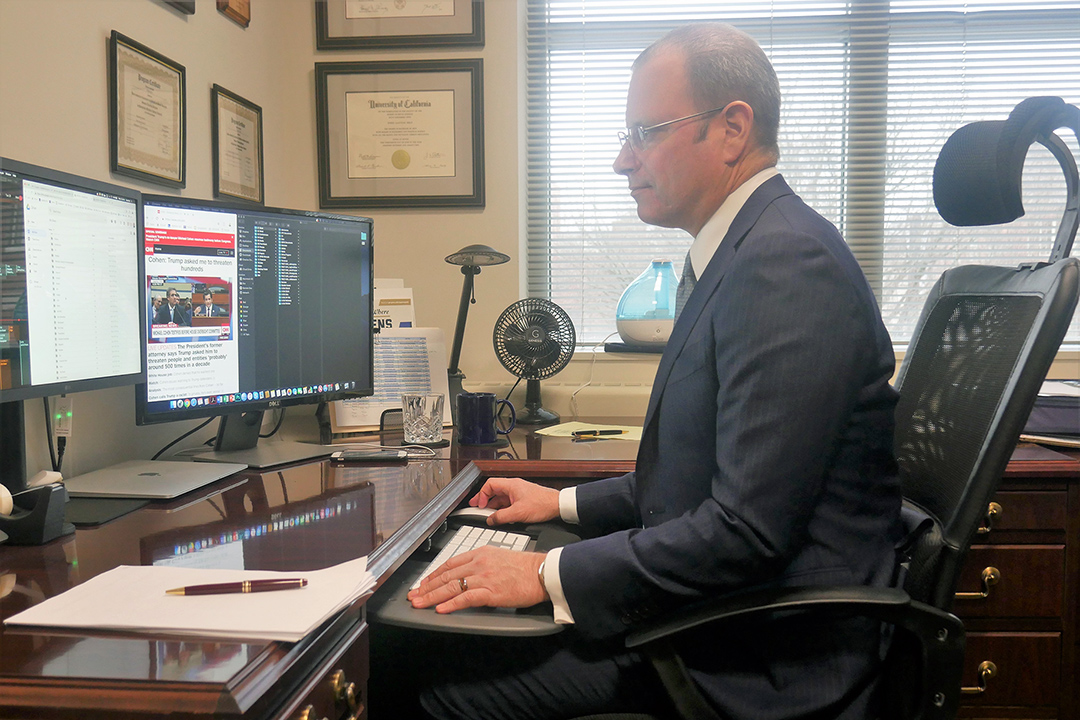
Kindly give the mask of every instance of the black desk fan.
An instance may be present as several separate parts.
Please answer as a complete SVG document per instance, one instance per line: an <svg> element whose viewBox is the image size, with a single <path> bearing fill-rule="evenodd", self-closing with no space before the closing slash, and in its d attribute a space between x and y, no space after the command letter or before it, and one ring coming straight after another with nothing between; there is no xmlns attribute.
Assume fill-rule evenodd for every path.
<svg viewBox="0 0 1080 720"><path fill-rule="evenodd" d="M494 325L493 342L496 355L503 366L514 375L527 381L525 406L515 414L518 425L548 425L559 421L560 415L541 406L540 380L552 377L566 366L572 357L576 341L576 333L569 315L555 303L541 298L526 298L512 304L504 310Z"/></svg>

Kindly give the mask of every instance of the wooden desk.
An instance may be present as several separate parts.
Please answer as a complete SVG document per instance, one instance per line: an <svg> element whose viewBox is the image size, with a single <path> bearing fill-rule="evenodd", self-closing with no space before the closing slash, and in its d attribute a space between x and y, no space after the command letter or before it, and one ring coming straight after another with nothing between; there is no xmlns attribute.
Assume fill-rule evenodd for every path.
<svg viewBox="0 0 1080 720"><path fill-rule="evenodd" d="M0 616L6 617L120 564L172 563L274 570L303 570L324 567L367 554L371 571L382 582L417 548L450 510L464 498L480 474L474 466L453 473L448 459L347 466L324 461L292 466L270 472L240 474L170 503L151 505L103 525L84 529L40 547L0 546L0 572L15 575L15 590L0 601ZM367 629L362 600L300 643L201 642L197 639L154 639L117 634L75 635L5 628L0 633L0 717L152 717L172 713L174 717L300 718L309 707L308 718L366 717ZM346 691L354 683L352 708Z"/></svg>
<svg viewBox="0 0 1080 720"><path fill-rule="evenodd" d="M365 554L380 584L413 552L485 475L515 475L566 482L616 474L632 467L635 444L622 441L583 443L538 436L524 428L505 449L450 447L437 459L400 464L342 465L324 461L235 476L172 503L152 505L101 526L85 529L40 547L0 546L0 573L15 574L16 589L0 601L0 617L6 617L119 564L201 560L260 569L301 570L322 567ZM300 643L201 642L197 639L154 639L113 634L94 636L0 629L0 717L147 718L169 714L179 718L363 718L368 672L368 629L361 600ZM969 655L975 664L983 657L979 642L991 650L1019 637L1036 653L1036 664L1010 646L994 657L1006 682L994 684L962 710L969 717L1077 718L1077 616L1080 609L1080 460L1059 456L1013 460L1002 489L1003 518L973 552L979 563L996 561L992 553L1034 548L1034 558L1049 550L1060 562L1032 587L1024 576L1018 593L1035 600L1009 616L996 605L957 607L972 631ZM1001 589L1017 587L1003 561ZM1020 567L1043 567L1023 559Z"/></svg>

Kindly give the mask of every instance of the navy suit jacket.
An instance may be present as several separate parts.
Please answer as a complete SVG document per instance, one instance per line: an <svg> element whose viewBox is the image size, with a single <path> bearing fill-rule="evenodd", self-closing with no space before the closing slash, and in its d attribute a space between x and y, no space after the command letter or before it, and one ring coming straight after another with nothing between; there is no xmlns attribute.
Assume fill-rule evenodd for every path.
<svg viewBox="0 0 1080 720"><path fill-rule="evenodd" d="M196 317L228 317L228 312L223 307L215 304L211 305L209 313L207 313L205 304L195 307L192 314Z"/></svg>
<svg viewBox="0 0 1080 720"><path fill-rule="evenodd" d="M894 581L901 497L892 447L896 393L889 384L895 366L892 346L869 285L838 230L810 208L777 175L750 196L694 288L668 342L654 382L634 473L578 486L577 499L581 527L596 537L563 548L559 575L579 633L599 638L617 636L656 616L699 599L757 587L832 584L888 585ZM826 708L833 718L859 710L881 641L881 627L859 622L809 628L788 623L721 634L706 628L683 643L682 652L698 684L723 712L735 718L790 718Z"/></svg>
<svg viewBox="0 0 1080 720"><path fill-rule="evenodd" d="M168 304L166 303L160 306L157 311L153 320L154 324L166 324L173 322ZM186 326L190 326L191 322L190 318L184 308L178 304L175 310L177 317L175 321L177 325Z"/></svg>

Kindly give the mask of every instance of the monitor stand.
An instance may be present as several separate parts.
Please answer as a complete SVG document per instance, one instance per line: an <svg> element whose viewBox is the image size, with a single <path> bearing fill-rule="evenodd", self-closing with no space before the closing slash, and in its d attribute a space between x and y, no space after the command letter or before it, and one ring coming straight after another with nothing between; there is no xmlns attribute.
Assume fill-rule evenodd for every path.
<svg viewBox="0 0 1080 720"><path fill-rule="evenodd" d="M41 545L58 537L74 532L74 526L64 522L64 508L67 497L66 491L60 484L27 489L25 445L24 401L10 401L0 404L0 441L3 449L0 453L0 481L15 497L14 511L9 516L0 516L0 542L22 545Z"/></svg>
<svg viewBox="0 0 1080 720"><path fill-rule="evenodd" d="M195 461L241 463L257 469L298 462L328 456L341 448L331 446L287 441L259 442L259 435L262 425L263 411L256 411L247 413L237 413L221 416L213 452L203 453L193 456Z"/></svg>
<svg viewBox="0 0 1080 720"><path fill-rule="evenodd" d="M0 444L4 449L0 454L0 482L14 494L26 489L24 419L23 400L0 403Z"/></svg>

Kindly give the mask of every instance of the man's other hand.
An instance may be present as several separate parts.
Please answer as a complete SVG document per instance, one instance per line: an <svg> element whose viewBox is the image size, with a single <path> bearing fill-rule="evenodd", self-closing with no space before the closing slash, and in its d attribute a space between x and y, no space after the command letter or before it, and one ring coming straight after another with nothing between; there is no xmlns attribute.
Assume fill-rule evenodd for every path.
<svg viewBox="0 0 1080 720"><path fill-rule="evenodd" d="M478 493L470 499L469 505L481 508L495 508L496 510L487 520L487 525L499 525L509 523L528 523L545 522L559 517L559 492L555 489L543 487L519 478L509 478L497 477L488 479Z"/></svg>

